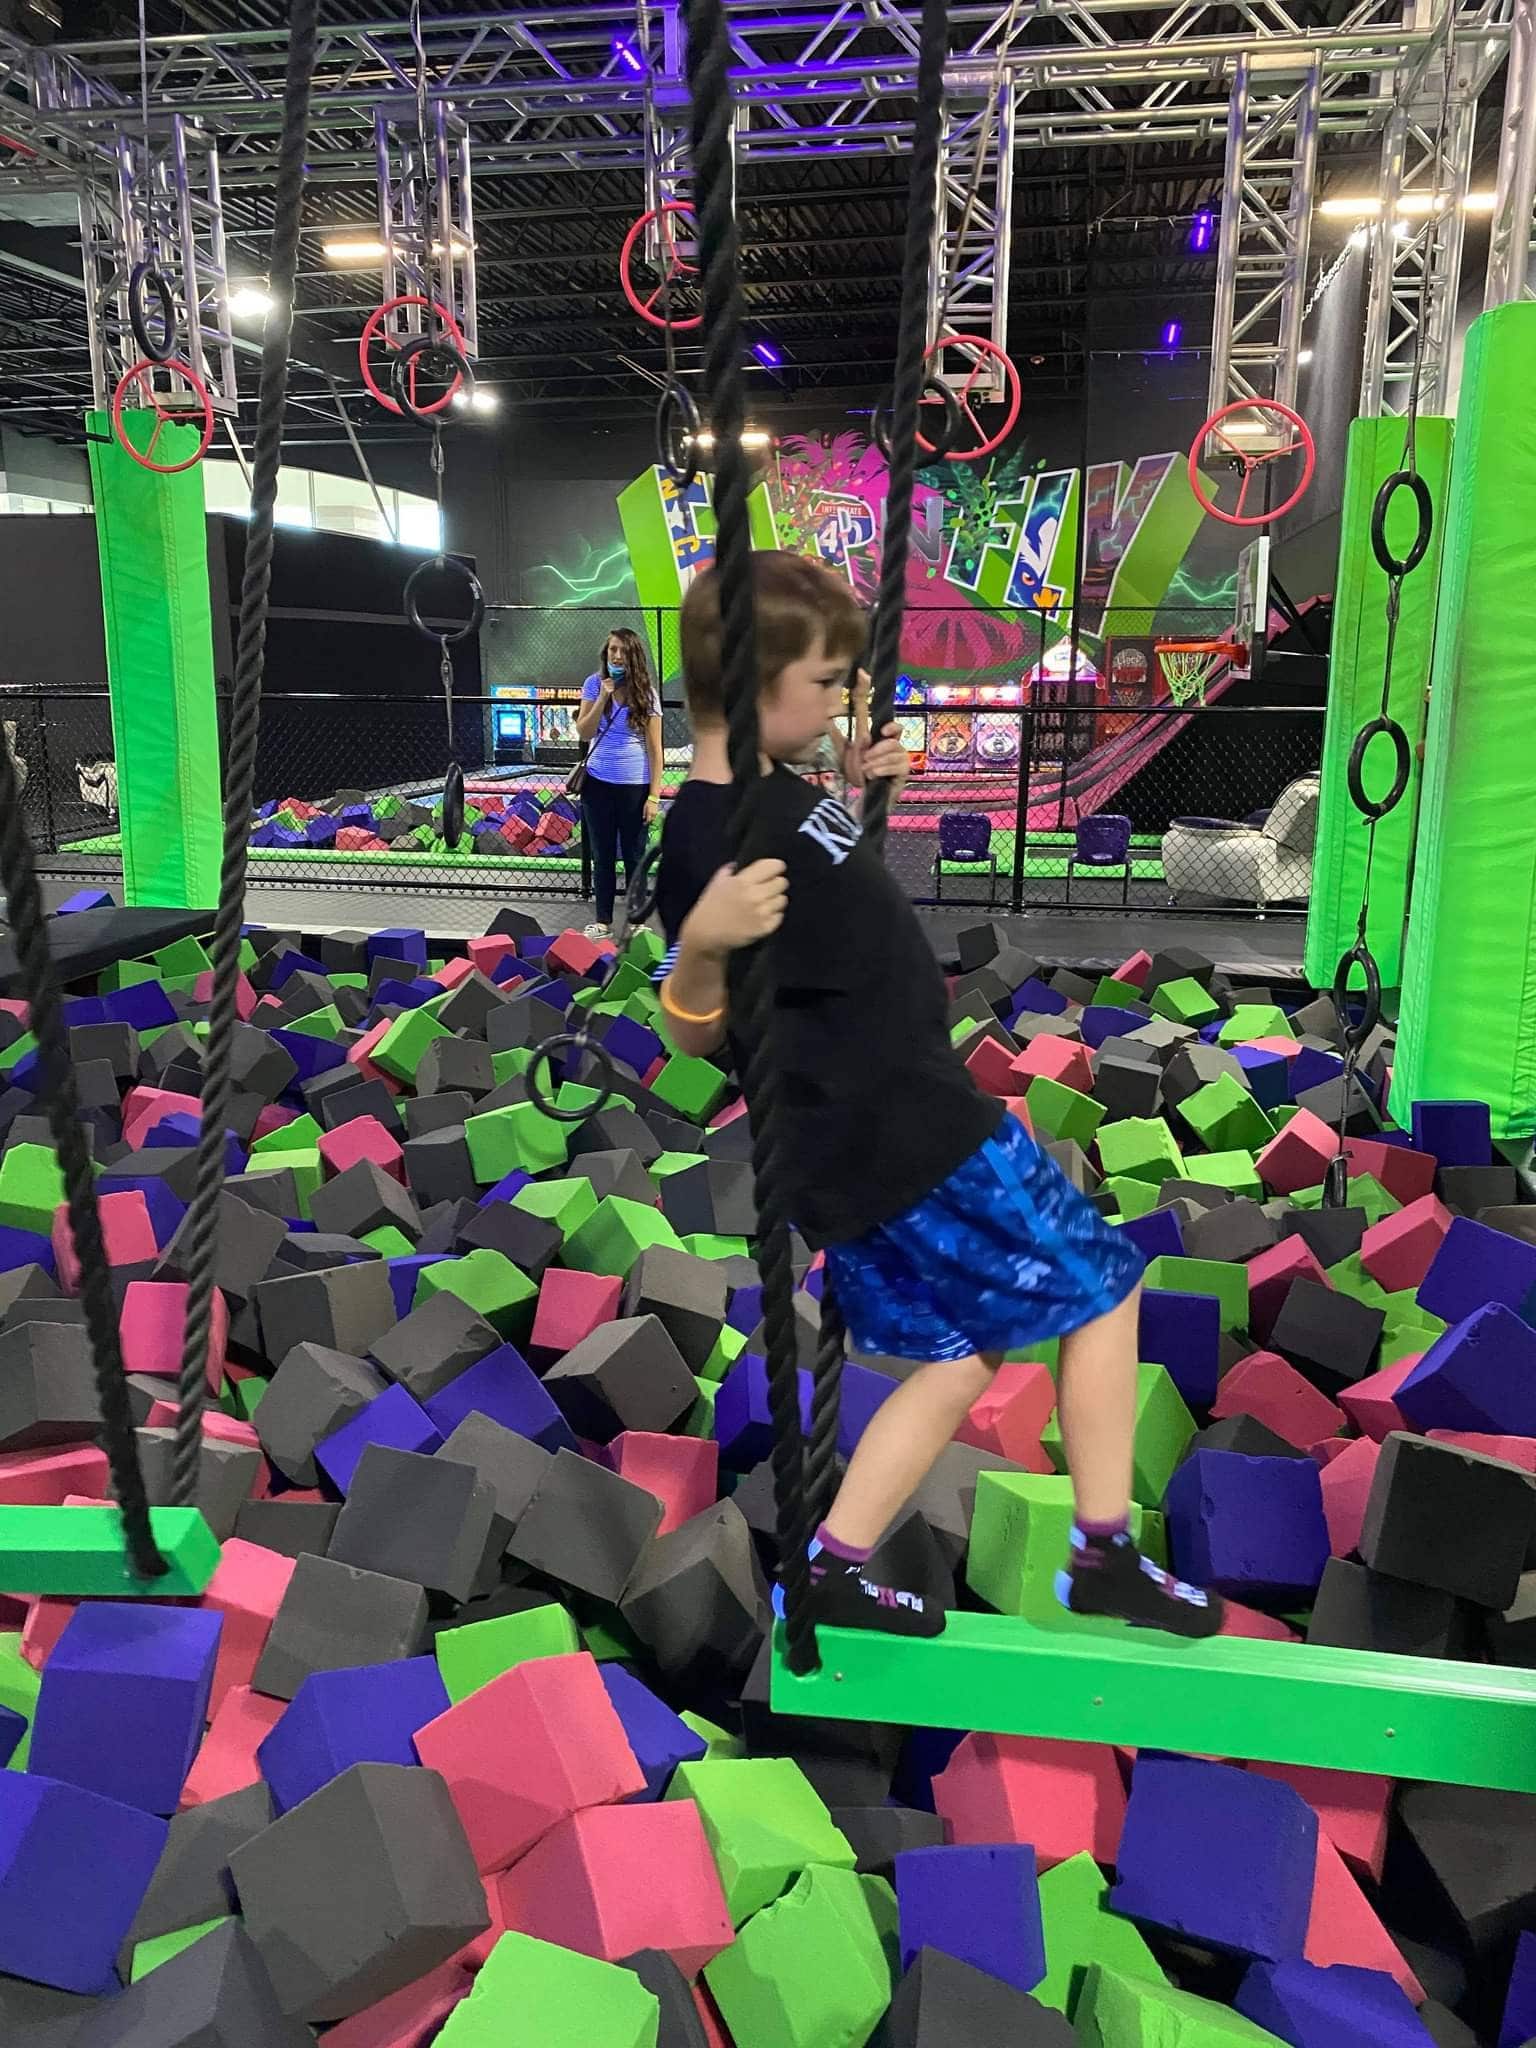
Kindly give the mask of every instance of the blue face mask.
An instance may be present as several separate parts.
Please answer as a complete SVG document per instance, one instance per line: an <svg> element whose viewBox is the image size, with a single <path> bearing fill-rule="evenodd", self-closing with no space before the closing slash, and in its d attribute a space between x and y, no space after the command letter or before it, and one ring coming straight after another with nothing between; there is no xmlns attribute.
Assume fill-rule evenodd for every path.
<svg viewBox="0 0 1536 2048"><path fill-rule="evenodd" d="M616 682L623 682L627 673L625 664L609 662L608 671L610 678Z"/></svg>

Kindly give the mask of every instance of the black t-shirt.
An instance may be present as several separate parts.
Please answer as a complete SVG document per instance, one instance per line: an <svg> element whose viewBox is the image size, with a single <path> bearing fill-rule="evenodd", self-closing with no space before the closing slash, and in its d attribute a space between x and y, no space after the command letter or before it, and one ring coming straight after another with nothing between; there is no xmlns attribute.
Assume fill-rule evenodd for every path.
<svg viewBox="0 0 1536 2048"><path fill-rule="evenodd" d="M1003 1105L979 1091L950 1044L944 978L911 905L847 809L826 792L779 767L761 783L742 862L777 857L787 864L790 903L772 947L783 1146L791 1214L811 1243L847 1241L901 1213L938 1187L998 1128ZM672 806L664 833L658 905L669 945L700 891L726 859L730 788L688 781ZM742 1023L736 998L743 956L732 961L733 1036Z"/></svg>

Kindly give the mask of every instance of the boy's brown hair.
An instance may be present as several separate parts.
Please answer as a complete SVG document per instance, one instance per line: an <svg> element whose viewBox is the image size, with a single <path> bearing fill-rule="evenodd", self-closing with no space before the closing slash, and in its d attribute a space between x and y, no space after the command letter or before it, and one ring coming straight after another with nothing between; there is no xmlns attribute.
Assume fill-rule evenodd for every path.
<svg viewBox="0 0 1536 2048"><path fill-rule="evenodd" d="M758 550L753 557L759 693L769 689L788 666L808 655L820 640L829 659L851 663L864 651L868 629L865 612L845 580L815 560L785 551ZM718 574L712 567L695 579L683 602L680 618L681 649L690 718L695 728L725 723L722 675L722 635Z"/></svg>

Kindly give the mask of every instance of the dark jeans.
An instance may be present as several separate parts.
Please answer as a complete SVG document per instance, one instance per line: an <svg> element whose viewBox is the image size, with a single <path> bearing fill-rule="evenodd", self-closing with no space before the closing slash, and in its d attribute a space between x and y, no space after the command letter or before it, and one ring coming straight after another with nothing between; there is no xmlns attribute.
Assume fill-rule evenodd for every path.
<svg viewBox="0 0 1536 2048"><path fill-rule="evenodd" d="M596 922L611 924L614 912L616 855L622 858L626 889L644 856L646 837L644 810L649 791L646 783L625 784L610 782L588 774L582 789L582 808L592 867Z"/></svg>

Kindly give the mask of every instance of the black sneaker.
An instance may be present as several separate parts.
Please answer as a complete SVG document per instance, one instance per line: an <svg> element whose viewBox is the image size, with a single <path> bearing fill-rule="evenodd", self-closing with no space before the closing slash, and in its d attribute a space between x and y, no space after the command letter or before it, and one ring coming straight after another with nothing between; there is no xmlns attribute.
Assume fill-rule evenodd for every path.
<svg viewBox="0 0 1536 2048"><path fill-rule="evenodd" d="M1072 1530L1072 1554L1068 1568L1057 1574L1056 1591L1060 1603L1072 1613L1117 1618L1136 1626L1161 1629L1188 1638L1205 1638L1219 1632L1225 1612L1223 1599L1176 1578L1142 1555L1128 1533L1104 1541L1086 1537L1076 1529Z"/></svg>
<svg viewBox="0 0 1536 2048"><path fill-rule="evenodd" d="M866 1565L835 1558L814 1544L811 1554L813 1612L818 1625L874 1630L909 1637L931 1638L941 1633L946 1625L946 1611L924 1595L868 1578ZM784 1616L784 1594L782 1586L773 1588L773 1610L781 1620Z"/></svg>

